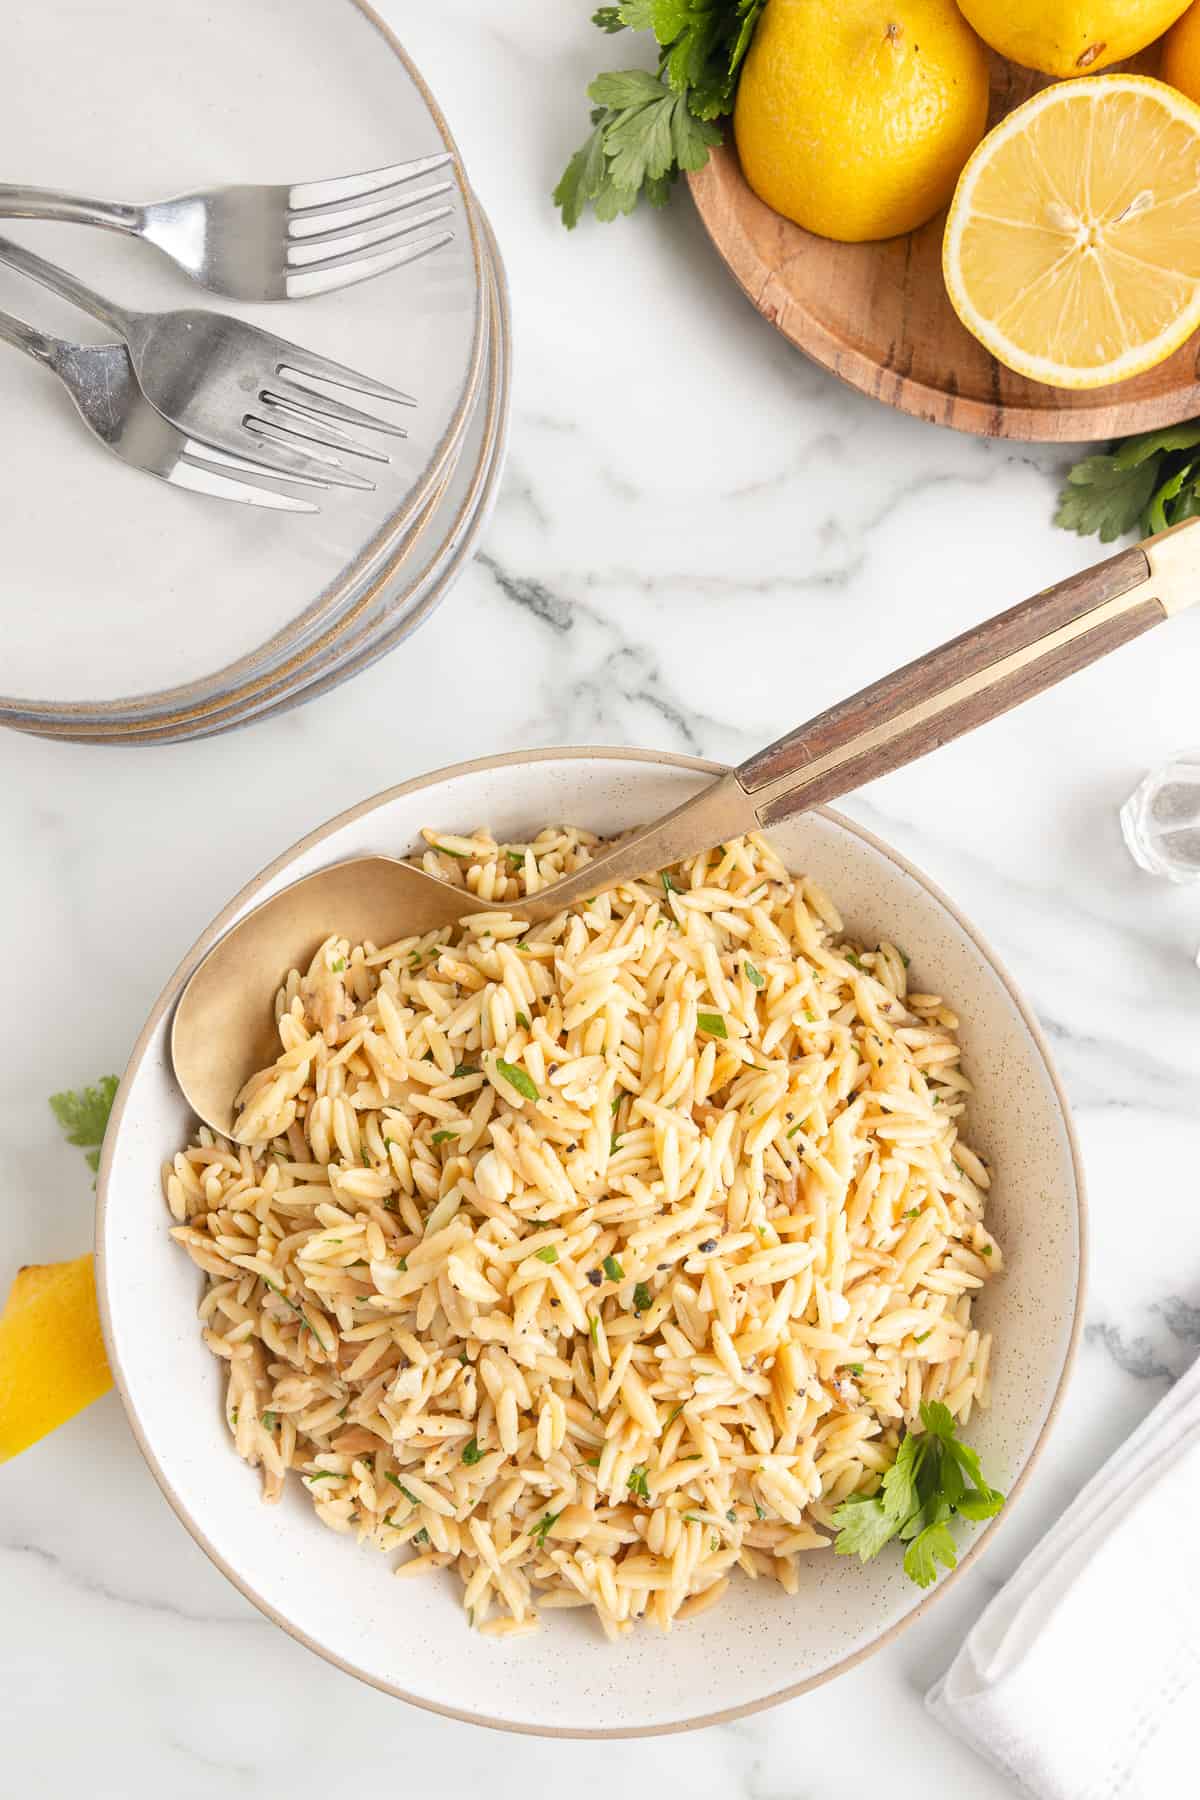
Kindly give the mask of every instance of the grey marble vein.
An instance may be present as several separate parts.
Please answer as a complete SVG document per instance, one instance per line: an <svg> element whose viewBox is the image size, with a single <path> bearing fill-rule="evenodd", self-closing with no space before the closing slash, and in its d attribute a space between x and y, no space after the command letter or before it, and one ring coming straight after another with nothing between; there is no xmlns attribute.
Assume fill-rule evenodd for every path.
<svg viewBox="0 0 1200 1800"><path fill-rule="evenodd" d="M1192 1304L1178 1296L1170 1296L1151 1308L1161 1313L1168 1330L1177 1338L1187 1344L1200 1346L1200 1304Z"/></svg>
<svg viewBox="0 0 1200 1800"><path fill-rule="evenodd" d="M1129 1336L1114 1323L1107 1321L1097 1321L1085 1325L1085 1337L1088 1342L1101 1344L1123 1372L1140 1380L1175 1380L1175 1372L1159 1358L1149 1338L1144 1335Z"/></svg>
<svg viewBox="0 0 1200 1800"><path fill-rule="evenodd" d="M267 1627L269 1621L248 1606L242 1612L219 1614L201 1613L179 1605L162 1596L148 1598L117 1589L91 1575L81 1568L41 1545L33 1543L1 1543L0 1557L29 1558L69 1586L118 1607L196 1625L221 1629L252 1627L258 1629Z"/></svg>
<svg viewBox="0 0 1200 1800"><path fill-rule="evenodd" d="M548 718L563 725L560 736L572 735L591 742L607 733L622 738L627 734L619 725L614 735L615 701L637 714L649 713L658 726L665 726L669 742L694 754L701 754L714 729L724 730L716 721L685 706L668 686L660 658L649 646L631 641L594 604L576 599L566 600L537 578L517 575L503 567L493 553L485 552L478 559L505 598L559 639L586 633L586 648L579 653L583 668L574 667L564 683L560 672L544 691Z"/></svg>
<svg viewBox="0 0 1200 1800"><path fill-rule="evenodd" d="M493 554L481 552L476 559L477 563L490 573L497 586L507 599L531 614L538 622L561 634L571 631L575 622L570 604L555 595L539 579L515 575L502 568Z"/></svg>
<svg viewBox="0 0 1200 1800"><path fill-rule="evenodd" d="M164 1736L164 1741L171 1751L185 1758L190 1763L220 1779L223 1787L231 1778L243 1785L258 1785L264 1774L263 1766L235 1761L228 1758L207 1753L175 1731L168 1731Z"/></svg>

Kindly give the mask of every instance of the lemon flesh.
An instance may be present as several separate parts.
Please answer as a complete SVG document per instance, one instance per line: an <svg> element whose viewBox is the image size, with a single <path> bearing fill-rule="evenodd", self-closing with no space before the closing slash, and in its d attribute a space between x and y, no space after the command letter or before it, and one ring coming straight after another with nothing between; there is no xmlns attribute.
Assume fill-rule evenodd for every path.
<svg viewBox="0 0 1200 1800"><path fill-rule="evenodd" d="M963 164L984 133L988 105L987 54L951 0L770 0L758 26L739 81L733 127L743 173L754 192L770 207L816 234L849 242L894 237L920 226L948 202Z"/></svg>
<svg viewBox="0 0 1200 1800"><path fill-rule="evenodd" d="M1188 0L958 0L962 11L983 40L1001 55L1020 64L1061 78L1097 71L1139 52L1167 30L1188 4Z"/></svg>
<svg viewBox="0 0 1200 1800"><path fill-rule="evenodd" d="M109 1390L113 1384L101 1336L91 1254L74 1261L19 1269L0 1319L0 1462L17 1455Z"/></svg>
<svg viewBox="0 0 1200 1800"><path fill-rule="evenodd" d="M1007 117L980 146L964 170L950 210L942 260L950 299L963 323L1003 364L1036 381L1079 389L1121 381L1162 361L1200 325L1200 107L1159 82L1144 77L1116 75L1067 82L1039 93Z"/></svg>

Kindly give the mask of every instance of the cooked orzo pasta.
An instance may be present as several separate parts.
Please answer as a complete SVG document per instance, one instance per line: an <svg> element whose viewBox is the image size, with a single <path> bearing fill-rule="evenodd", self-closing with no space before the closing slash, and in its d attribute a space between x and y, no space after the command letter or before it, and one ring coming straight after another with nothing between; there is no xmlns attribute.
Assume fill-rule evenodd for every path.
<svg viewBox="0 0 1200 1800"><path fill-rule="evenodd" d="M830 898L784 868L765 839L743 839L528 929L504 905L585 862L596 839L578 830L546 829L524 845L428 832L424 866L497 903L451 929L377 948L330 936L306 972L291 971L278 996L280 1056L243 1091L236 1144L203 1132L163 1170L175 1235L209 1278L200 1311L205 1341L229 1367L225 1416L239 1454L262 1469L265 1498L278 1500L290 1469L326 1525L402 1555L398 1575L453 1565L474 1624L499 1636L533 1629L543 1610L589 1605L611 1637L645 1618L663 1628L718 1601L734 1568L796 1587L798 1554L828 1545L832 1512L847 1495L876 1489L922 1399L941 1399L960 1421L987 1398L990 1341L971 1324L971 1297L1002 1261L983 1220L988 1171L957 1135L966 1093L952 1013L936 994L909 992L902 950L851 944Z"/></svg>

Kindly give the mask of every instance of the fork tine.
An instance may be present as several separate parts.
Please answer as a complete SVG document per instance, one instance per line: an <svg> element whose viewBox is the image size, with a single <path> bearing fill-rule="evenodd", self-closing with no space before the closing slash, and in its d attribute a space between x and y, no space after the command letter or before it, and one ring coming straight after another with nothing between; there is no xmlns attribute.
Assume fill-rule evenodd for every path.
<svg viewBox="0 0 1200 1800"><path fill-rule="evenodd" d="M323 260L330 246L347 250L363 248L422 229L452 215L454 209L449 205L441 205L411 216L406 208L394 208L357 217L341 214L333 215L335 222L324 228L289 237L286 254L289 267L298 268Z"/></svg>
<svg viewBox="0 0 1200 1800"><path fill-rule="evenodd" d="M455 191L455 181L447 180L414 190L398 186L382 190L355 201L331 202L324 206L290 214L288 218L288 236L293 239L305 239L324 231L355 223L365 223L376 217L416 207Z"/></svg>
<svg viewBox="0 0 1200 1800"><path fill-rule="evenodd" d="M412 239L397 235L368 252L354 251L329 257L300 269L291 270L284 278L288 298L304 297L335 290L372 278L389 270L413 262L451 242L455 236L451 230L427 239Z"/></svg>
<svg viewBox="0 0 1200 1800"><path fill-rule="evenodd" d="M258 414L249 414L243 421L244 429L254 436L257 455L259 447L275 446L283 452L298 448L306 434ZM311 484L360 491L374 491L375 483L346 468L335 458L321 459L321 466L328 469L327 475ZM307 442L314 445L328 443L318 433L307 435Z"/></svg>
<svg viewBox="0 0 1200 1800"><path fill-rule="evenodd" d="M288 374L281 374L278 389L264 387L259 398L266 402L282 403L298 415L319 424L321 420L332 420L348 426L359 426L400 438L408 436L404 428L351 406ZM358 448L357 444L346 440L341 447L351 450ZM332 447L338 447L335 440L329 440Z"/></svg>
<svg viewBox="0 0 1200 1800"><path fill-rule="evenodd" d="M380 381L300 346L279 340L275 361L275 372L285 379L298 375L335 385L363 395L395 402L410 407L418 405L415 398ZM398 426L393 428L397 435L405 435ZM372 419L372 426L378 422Z"/></svg>
<svg viewBox="0 0 1200 1800"><path fill-rule="evenodd" d="M272 436L284 431L304 442L357 455L384 464L391 463L388 455L340 430L330 422L322 422L317 429L310 410L266 389L259 397L269 416L256 422L272 427ZM304 430L299 423L293 424L289 420L303 421L308 428Z"/></svg>
<svg viewBox="0 0 1200 1800"><path fill-rule="evenodd" d="M216 446L194 440L195 446L208 460L230 463L238 473L256 472L301 486L326 488L332 485L358 485L355 480L341 481L347 472L318 455L252 438L236 457Z"/></svg>
<svg viewBox="0 0 1200 1800"><path fill-rule="evenodd" d="M332 203L342 203L367 196L381 189L399 184L446 166L452 162L452 153L447 151L434 155L410 160L374 170L316 182L296 184L289 190L289 208L299 211Z"/></svg>
<svg viewBox="0 0 1200 1800"><path fill-rule="evenodd" d="M247 473L235 474L231 468L209 458L209 454L200 454L189 445L182 453L167 479L170 484L195 492L268 509L313 514L321 509L309 500L261 484Z"/></svg>

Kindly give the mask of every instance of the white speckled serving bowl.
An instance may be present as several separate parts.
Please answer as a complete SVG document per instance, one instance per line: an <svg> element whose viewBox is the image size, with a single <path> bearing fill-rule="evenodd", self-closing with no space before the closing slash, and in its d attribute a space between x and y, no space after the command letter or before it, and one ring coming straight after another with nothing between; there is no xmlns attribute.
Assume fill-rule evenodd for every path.
<svg viewBox="0 0 1200 1800"><path fill-rule="evenodd" d="M549 1612L539 1633L505 1643L469 1630L453 1573L397 1584L387 1556L357 1547L318 1524L298 1483L277 1508L259 1503L259 1478L234 1456L222 1416L223 1371L201 1342L195 1316L200 1278L171 1240L159 1180L160 1163L185 1141L192 1121L170 1073L167 1032L174 1001L196 961L237 917L280 887L330 862L367 851L409 852L424 824L460 832L486 821L500 836L521 836L547 821L567 820L609 834L668 810L709 777L713 765L653 752L568 749L503 757L452 768L408 782L332 820L277 860L232 902L188 954L160 997L134 1051L114 1109L99 1179L97 1242L101 1312L115 1378L141 1449L172 1507L216 1564L270 1618L340 1667L391 1693L453 1716L501 1727L560 1735L639 1734L699 1725L764 1707L848 1668L940 1597L953 1575L922 1596L889 1552L867 1567L822 1551L803 1558L800 1594L736 1577L720 1606L662 1637L647 1626L612 1647L583 1612ZM1031 1012L981 937L921 874L879 840L827 810L797 819L774 835L791 868L809 872L834 895L851 932L871 943L884 934L907 950L918 985L944 994L960 1015L965 1065L975 1084L969 1139L996 1168L989 1220L1006 1249L1006 1274L980 1299L979 1316L995 1334L992 1407L969 1427L990 1478L1010 1494L1004 1514L974 1537L964 1564L1007 1516L1051 1424L1072 1355L1080 1316L1085 1204L1077 1147L1049 1052Z"/></svg>

